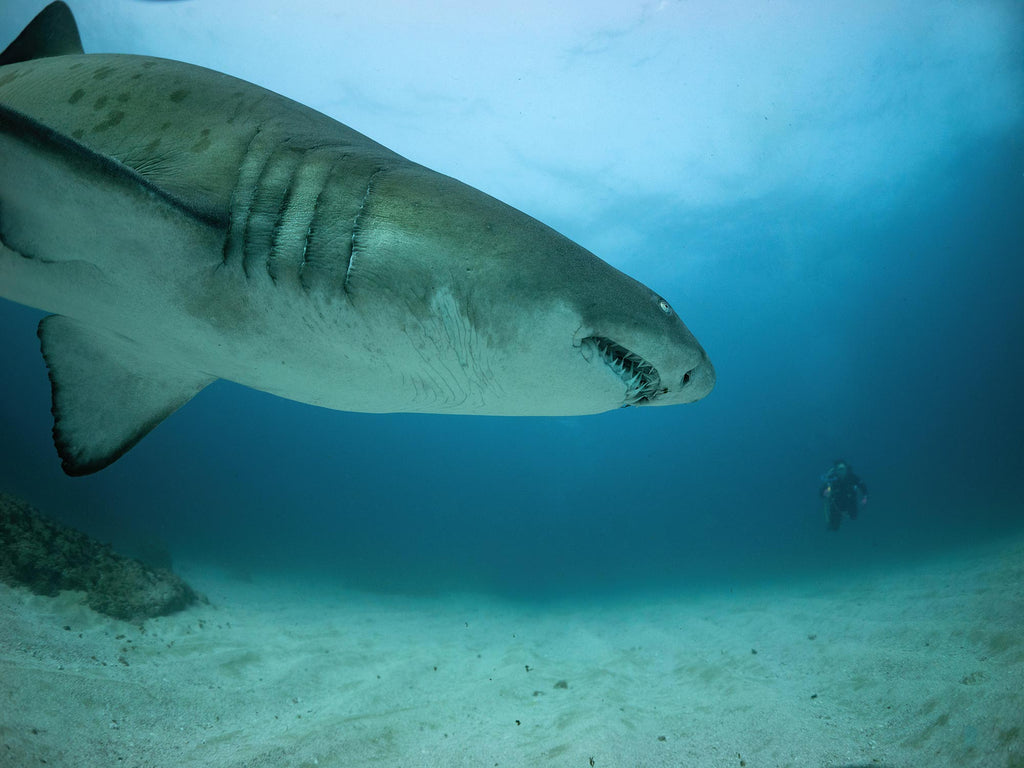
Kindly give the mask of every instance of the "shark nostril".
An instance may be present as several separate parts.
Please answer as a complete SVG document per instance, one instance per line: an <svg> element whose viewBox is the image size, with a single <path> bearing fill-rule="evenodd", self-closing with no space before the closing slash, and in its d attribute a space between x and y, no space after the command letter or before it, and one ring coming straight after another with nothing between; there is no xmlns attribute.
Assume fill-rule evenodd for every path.
<svg viewBox="0 0 1024 768"><path fill-rule="evenodd" d="M691 375L692 371L687 371L683 376L682 381L682 385L684 386L688 384L691 378Z"/></svg>

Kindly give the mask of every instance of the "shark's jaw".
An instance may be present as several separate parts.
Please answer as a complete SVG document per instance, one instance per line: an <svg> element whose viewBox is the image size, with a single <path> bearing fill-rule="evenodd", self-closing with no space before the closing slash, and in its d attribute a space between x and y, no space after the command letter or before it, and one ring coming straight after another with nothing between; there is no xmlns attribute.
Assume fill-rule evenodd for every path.
<svg viewBox="0 0 1024 768"><path fill-rule="evenodd" d="M661 386L661 377L656 367L639 355L609 338L601 336L591 336L581 340L585 350L596 352L603 361L622 381L626 387L625 395L622 407L636 406L649 403L669 390Z"/></svg>

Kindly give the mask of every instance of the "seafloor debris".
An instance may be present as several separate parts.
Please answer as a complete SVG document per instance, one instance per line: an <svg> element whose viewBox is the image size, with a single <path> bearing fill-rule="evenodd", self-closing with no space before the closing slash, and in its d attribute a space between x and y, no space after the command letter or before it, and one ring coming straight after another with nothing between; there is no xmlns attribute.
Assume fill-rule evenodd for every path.
<svg viewBox="0 0 1024 768"><path fill-rule="evenodd" d="M62 590L85 591L87 605L98 612L120 619L135 620L170 614L183 609L199 599L199 595L177 575L166 569L149 567L139 561L119 555L109 547L82 533L45 518L27 503L11 495L0 493L0 580L12 586L25 586L38 595L55 596Z"/></svg>

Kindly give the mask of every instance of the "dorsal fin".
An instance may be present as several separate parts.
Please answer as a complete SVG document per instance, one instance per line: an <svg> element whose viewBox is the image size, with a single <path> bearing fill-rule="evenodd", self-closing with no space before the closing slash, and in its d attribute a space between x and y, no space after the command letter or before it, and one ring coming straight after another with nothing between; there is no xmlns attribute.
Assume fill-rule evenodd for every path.
<svg viewBox="0 0 1024 768"><path fill-rule="evenodd" d="M44 8L26 27L21 33L0 55L0 66L35 59L71 54L80 54L84 52L76 23L69 7L62 0L57 0Z"/></svg>

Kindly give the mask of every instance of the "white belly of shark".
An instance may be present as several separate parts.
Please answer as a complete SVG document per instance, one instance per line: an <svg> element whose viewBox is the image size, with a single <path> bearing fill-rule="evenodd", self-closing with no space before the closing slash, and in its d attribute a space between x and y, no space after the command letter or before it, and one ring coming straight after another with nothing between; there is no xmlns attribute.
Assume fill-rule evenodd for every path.
<svg viewBox="0 0 1024 768"><path fill-rule="evenodd" d="M587 415L625 406L685 403L700 399L714 387L714 371L703 349L664 299L550 228L471 187L415 164L322 114L244 81L185 63L132 55L84 54L71 11L61 2L49 5L0 56L0 296L50 312L38 329L53 388L54 437L66 473L92 473L119 458L155 426L217 378L229 380L291 399L340 410L518 415Z"/></svg>

